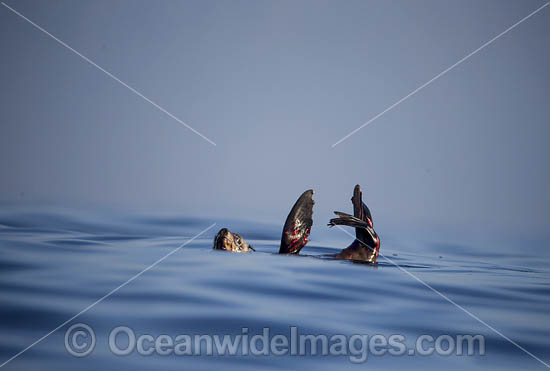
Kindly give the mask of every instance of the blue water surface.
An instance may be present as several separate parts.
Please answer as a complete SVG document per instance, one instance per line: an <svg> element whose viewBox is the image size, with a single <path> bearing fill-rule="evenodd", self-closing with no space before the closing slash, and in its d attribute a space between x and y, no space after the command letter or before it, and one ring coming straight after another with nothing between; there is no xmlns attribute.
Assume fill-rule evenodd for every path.
<svg viewBox="0 0 550 371"><path fill-rule="evenodd" d="M525 352L550 363L550 272L547 258L520 251L504 254L494 245L455 245L430 241L429 236L383 236L382 253L392 261L381 258L377 267L318 257L344 247L352 240L345 234L335 230L313 237L301 256L277 256L281 226L231 220L218 221L174 215L152 216L111 213L89 213L62 211L18 211L5 209L0 216L0 363L5 362L80 312L85 311L3 366L5 370L41 370L230 369L270 370L291 369L428 369L546 369L545 365ZM482 334L485 338L485 355L464 356L452 355L369 355L365 362L356 364L347 355L228 355L144 356L134 352L127 356L114 355L108 348L109 331L118 326L127 326L140 334L238 335L247 327L249 335L260 334L266 326L272 334L288 334L294 325L301 334L385 335L402 334L409 348L420 335ZM89 325L96 334L96 346L88 356L80 358L69 354L64 344L66 330L77 322ZM212 240L218 229L225 226L241 233L258 251L248 254L235 254L211 250ZM215 226L140 275L135 276L215 222ZM131 281L96 304L91 305L133 277ZM502 336L504 335L525 349L520 349Z"/></svg>

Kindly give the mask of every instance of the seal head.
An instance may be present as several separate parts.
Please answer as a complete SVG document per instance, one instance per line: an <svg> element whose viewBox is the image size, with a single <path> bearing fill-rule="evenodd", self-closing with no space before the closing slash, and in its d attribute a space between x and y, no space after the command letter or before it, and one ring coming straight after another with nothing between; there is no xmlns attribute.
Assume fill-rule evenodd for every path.
<svg viewBox="0 0 550 371"><path fill-rule="evenodd" d="M240 235L236 233L232 233L229 229L223 227L217 234L214 239L213 249L218 250L222 250L234 252L249 252L250 250L254 250Z"/></svg>

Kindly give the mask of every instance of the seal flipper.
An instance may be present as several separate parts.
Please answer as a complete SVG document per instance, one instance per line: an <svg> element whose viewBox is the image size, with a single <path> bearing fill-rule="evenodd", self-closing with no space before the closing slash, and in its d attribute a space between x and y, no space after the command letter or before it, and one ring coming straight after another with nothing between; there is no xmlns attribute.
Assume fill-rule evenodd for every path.
<svg viewBox="0 0 550 371"><path fill-rule="evenodd" d="M351 227L355 228L357 237L355 238L360 242L371 249L376 247L379 240L377 234L367 221L364 221L345 213L336 211L334 212L339 218L334 218L329 220L328 226L342 225Z"/></svg>
<svg viewBox="0 0 550 371"><path fill-rule="evenodd" d="M348 226L355 228L356 234L356 238L349 247L334 256L336 259L345 259L363 261L372 263L376 263L379 252L380 244L380 240L373 228L372 216L369 209L362 201L362 193L359 185L355 185L353 196L351 200L353 205L354 212L354 216L340 212L334 212L339 217L330 219L329 226L341 225Z"/></svg>
<svg viewBox="0 0 550 371"><path fill-rule="evenodd" d="M353 204L354 216L364 221L369 222L370 226L373 227L373 219L370 211L366 204L362 202L362 193L360 189L360 185L356 185L354 188L354 192L353 196L351 200Z"/></svg>
<svg viewBox="0 0 550 371"><path fill-rule="evenodd" d="M285 222L283 229L279 254L298 254L303 247L307 244L313 220L312 221L314 200L312 198L314 191L312 190L307 190L298 199L291 210Z"/></svg>
<svg viewBox="0 0 550 371"><path fill-rule="evenodd" d="M366 244L370 247L373 248L379 244L379 239L376 233L373 228L373 222L370 210L367 206L362 200L362 193L359 185L357 184L354 188L354 192L353 196L351 200L353 205L354 213L354 217L367 223L370 228L366 228L356 227L356 239Z"/></svg>
<svg viewBox="0 0 550 371"><path fill-rule="evenodd" d="M336 211L334 212L339 218L334 218L329 221L329 226L342 225L348 226L356 228L362 228L367 229L367 227L370 227L369 223L348 214L341 212Z"/></svg>

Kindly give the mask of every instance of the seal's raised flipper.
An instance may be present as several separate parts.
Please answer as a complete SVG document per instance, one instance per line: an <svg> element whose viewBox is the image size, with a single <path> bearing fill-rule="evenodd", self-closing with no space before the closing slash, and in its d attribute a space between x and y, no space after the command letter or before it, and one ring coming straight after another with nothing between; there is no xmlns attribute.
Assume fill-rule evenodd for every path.
<svg viewBox="0 0 550 371"><path fill-rule="evenodd" d="M369 223L372 228L373 226L373 219L370 211L366 204L362 200L362 193L358 184L354 188L354 192L353 196L351 200L353 205L354 215L355 217L360 219Z"/></svg>
<svg viewBox="0 0 550 371"><path fill-rule="evenodd" d="M353 196L351 200L353 205L354 212L354 216L340 212L334 212L339 217L331 219L328 225L331 226L339 225L348 226L355 228L356 234L356 238L349 247L334 256L339 259L345 259L365 261L375 263L378 256L380 244L380 240L373 228L372 216L369 209L362 201L362 193L359 185L355 185Z"/></svg>
<svg viewBox="0 0 550 371"><path fill-rule="evenodd" d="M367 222L345 213L336 211L334 213L339 217L331 219L328 225L332 227L336 225L343 225L352 227L357 228L363 228L365 229L371 225Z"/></svg>
<svg viewBox="0 0 550 371"><path fill-rule="evenodd" d="M287 218L283 228L279 253L282 254L298 254L303 247L307 244L312 224L313 208L315 202L312 198L314 191L312 190L306 190L299 198L291 210Z"/></svg>
<svg viewBox="0 0 550 371"><path fill-rule="evenodd" d="M339 218L334 218L330 220L328 226L342 225L347 226L354 227L356 231L357 239L358 240L367 246L373 248L377 245L379 241L378 237L376 233L368 221L364 221L345 213L336 211L334 212Z"/></svg>

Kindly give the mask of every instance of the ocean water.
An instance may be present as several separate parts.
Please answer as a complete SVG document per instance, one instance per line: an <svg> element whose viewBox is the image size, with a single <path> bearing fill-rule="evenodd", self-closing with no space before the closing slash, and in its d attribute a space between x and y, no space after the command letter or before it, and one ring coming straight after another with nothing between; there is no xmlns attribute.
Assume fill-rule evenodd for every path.
<svg viewBox="0 0 550 371"><path fill-rule="evenodd" d="M18 211L5 209L0 214L0 362L5 370L40 370L233 369L268 370L291 369L428 369L546 369L545 365L503 337L507 337L544 362L550 363L550 272L547 258L540 254L521 251L502 253L495 245L452 245L423 238L414 240L382 235L382 251L393 263L381 257L377 266L321 258L349 245L350 237L335 230L329 235L314 235L301 256L277 256L281 226L231 220L221 221L195 239L190 240L214 221L180 216L141 216L112 213L85 213L62 211ZM324 335L332 345L336 334L346 338L346 353L312 354L311 346L304 346L302 354L247 353L242 346L256 335L264 335L264 327L269 330L268 342L279 333L292 341L292 330L298 335ZM150 340L157 341L162 334L176 342L177 335L188 335L193 343L199 335L242 337L236 354L208 354L207 339L189 354L159 354ZM420 335L430 335L435 340L442 336L479 335L484 337L484 355L409 354ZM213 236L224 225L242 234L258 251L248 254L229 253L211 250ZM404 355L378 354L362 346L375 335L402 335L407 351ZM118 350L130 349L130 355L116 355L108 336L121 325L131 330L136 339L144 339L143 352L132 346L128 332L121 332L115 341ZM95 333L95 346L91 348L91 335L66 332L71 326L85 324ZM84 357L73 356L67 349L66 340L80 351L92 350ZM264 348L259 340L255 349ZM355 334L354 346L348 345ZM140 354L153 349L152 355ZM426 349L433 343L423 342Z"/></svg>

